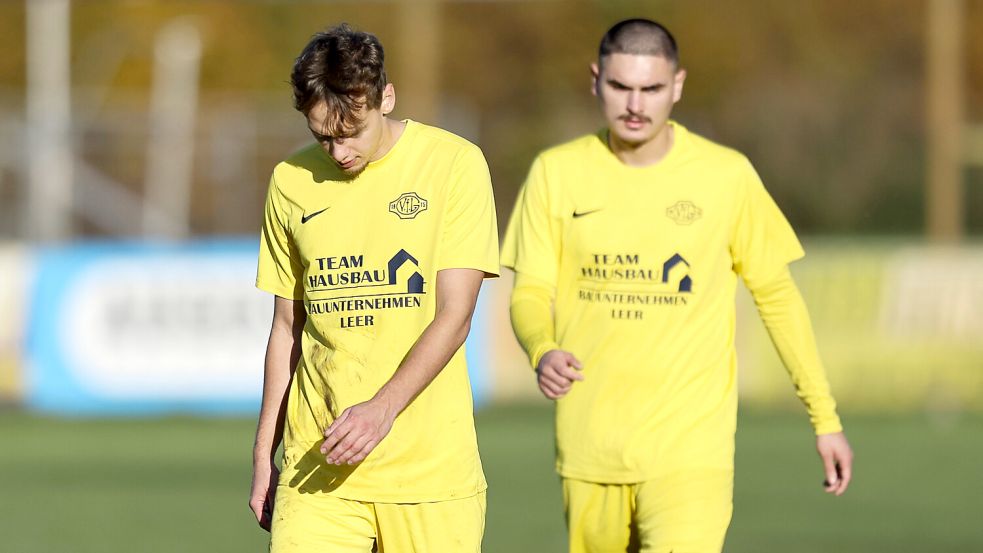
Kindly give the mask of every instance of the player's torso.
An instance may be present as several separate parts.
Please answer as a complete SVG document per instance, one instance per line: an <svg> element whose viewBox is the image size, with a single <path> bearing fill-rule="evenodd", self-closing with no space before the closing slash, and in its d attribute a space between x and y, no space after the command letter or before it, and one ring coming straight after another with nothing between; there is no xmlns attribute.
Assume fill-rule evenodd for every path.
<svg viewBox="0 0 983 553"><path fill-rule="evenodd" d="M363 330L371 333L395 324L402 325L427 314L423 304L430 298L433 285L433 262L439 243L440 209L433 206L442 201L442 191L435 183L444 182L439 170L400 173L383 168L376 174L351 182L330 182L317 186L299 202L299 219L292 236L304 269L305 303L309 319L321 334L326 336L344 331Z"/></svg>
<svg viewBox="0 0 983 553"><path fill-rule="evenodd" d="M562 242L557 301L558 335L576 340L577 333L596 336L598 327L611 329L612 335L630 339L636 336L651 340L654 333L671 338L687 325L699 324L702 318L720 316L721 296L733 297L734 274L731 268L730 239L734 221L736 188L723 174L694 162L676 164L663 170L611 172L605 166L585 166L563 186Z"/></svg>
<svg viewBox="0 0 983 553"><path fill-rule="evenodd" d="M372 163L356 180L320 179L317 168L279 185L291 207L288 225L293 256L302 264L306 321L302 370L309 376L314 393L328 396L336 407L367 400L394 372L402 358L432 319L435 311L436 260L441 246L443 209L454 156L420 154L420 137L414 136L417 148L405 148L377 165ZM321 162L331 163L321 151Z"/></svg>
<svg viewBox="0 0 983 553"><path fill-rule="evenodd" d="M590 160L589 156L551 175L561 210L554 214L562 233L555 315L558 344L581 359L585 380L558 402L557 432L561 472L568 476L630 481L691 462L724 466L730 461L725 438L730 430L735 394L733 345L735 276L731 251L732 235L741 200L740 174L732 164L719 164L691 152L660 166L640 170Z"/></svg>

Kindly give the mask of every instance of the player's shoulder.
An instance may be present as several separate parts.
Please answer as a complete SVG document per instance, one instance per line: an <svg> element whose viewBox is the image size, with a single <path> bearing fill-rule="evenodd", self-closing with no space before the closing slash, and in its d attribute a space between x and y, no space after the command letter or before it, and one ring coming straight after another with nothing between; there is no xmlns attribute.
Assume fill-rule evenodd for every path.
<svg viewBox="0 0 983 553"><path fill-rule="evenodd" d="M606 149L602 130L595 133L583 135L567 141L554 145L543 150L537 155L537 161L546 164L569 164L588 161L601 150Z"/></svg>
<svg viewBox="0 0 983 553"><path fill-rule="evenodd" d="M686 144L687 156L696 159L705 166L742 171L750 167L750 162L746 155L734 148L720 143L707 137L692 131L681 125L674 123L677 134Z"/></svg>
<svg viewBox="0 0 983 553"><path fill-rule="evenodd" d="M414 134L414 141L424 144L428 149L432 148L453 155L481 156L483 160L483 155L479 147L472 142L452 132L442 128L410 120L406 120L407 130Z"/></svg>

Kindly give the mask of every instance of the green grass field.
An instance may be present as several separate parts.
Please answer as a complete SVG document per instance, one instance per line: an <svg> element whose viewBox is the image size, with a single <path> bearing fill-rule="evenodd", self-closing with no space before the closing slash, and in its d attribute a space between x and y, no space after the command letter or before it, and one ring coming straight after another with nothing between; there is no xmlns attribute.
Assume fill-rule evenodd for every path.
<svg viewBox="0 0 983 553"><path fill-rule="evenodd" d="M0 551L12 553L63 553L267 551L267 535L256 527L246 506L253 420L177 418L138 420L57 420L8 411L0 413ZM851 439L858 457L855 482L846 496L836 499L821 493L822 476L804 416L755 413L742 415L739 429L735 510L726 548L727 552L892 552L983 552L983 419L978 415L939 419L918 415L883 417L847 416ZM558 552L565 550L558 479L552 471L551 410L545 405L494 406L478 414L479 441L490 488L484 551L493 553Z"/></svg>

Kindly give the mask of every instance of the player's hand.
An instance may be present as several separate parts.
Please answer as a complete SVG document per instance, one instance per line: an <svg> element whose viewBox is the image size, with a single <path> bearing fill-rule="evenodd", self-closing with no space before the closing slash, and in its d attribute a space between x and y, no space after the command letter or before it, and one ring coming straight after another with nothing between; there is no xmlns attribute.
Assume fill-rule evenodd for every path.
<svg viewBox="0 0 983 553"><path fill-rule="evenodd" d="M567 394L572 387L574 381L583 381L584 377L580 370L583 366L571 352L555 349L549 351L542 356L536 369L538 386L543 394L550 399L557 399Z"/></svg>
<svg viewBox="0 0 983 553"><path fill-rule="evenodd" d="M327 463L336 465L355 464L365 459L390 431L396 415L383 400L373 399L347 408L324 432L325 440L320 448L321 453L325 455Z"/></svg>
<svg viewBox="0 0 983 553"><path fill-rule="evenodd" d="M816 442L817 451L823 462L825 473L824 489L828 493L832 493L839 497L845 492L852 478L852 472L853 452L843 431L829 434L819 435Z"/></svg>
<svg viewBox="0 0 983 553"><path fill-rule="evenodd" d="M255 516L260 527L270 532L277 483L279 476L279 470L271 460L269 463L254 464L253 478L250 493L249 506Z"/></svg>

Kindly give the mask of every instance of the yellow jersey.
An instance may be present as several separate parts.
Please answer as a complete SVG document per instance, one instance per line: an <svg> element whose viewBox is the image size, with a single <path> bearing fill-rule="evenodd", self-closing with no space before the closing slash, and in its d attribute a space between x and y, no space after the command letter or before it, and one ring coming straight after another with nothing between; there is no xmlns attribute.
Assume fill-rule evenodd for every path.
<svg viewBox="0 0 983 553"><path fill-rule="evenodd" d="M266 202L256 285L261 289L288 299L303 300L307 316L301 340L302 354L290 384L284 431L284 464L280 482L305 492L322 492L347 499L377 502L428 502L473 496L486 488L476 444L471 394L463 346L427 388L396 419L391 431L363 462L350 466L328 465L319 451L324 429L346 408L369 399L388 381L435 314L435 287L437 271L450 268L472 268L495 276L499 270L496 219L489 172L481 151L474 144L445 131L408 120L404 131L390 151L354 178L346 177L318 144L310 145L275 167Z"/></svg>
<svg viewBox="0 0 983 553"><path fill-rule="evenodd" d="M557 468L563 477L606 483L636 483L684 468L732 468L736 414L735 294L738 275L752 289L780 275L803 251L794 233L745 156L687 131L683 126L671 121L674 137L672 148L660 162L643 168L624 165L608 148L606 130L547 150L537 157L518 199L503 244L502 264L555 287L553 319L556 345L574 354L582 362L584 379L556 402ZM831 396L828 401L815 401L820 419L837 421ZM813 393L829 395L821 373ZM543 351L531 352L535 364Z"/></svg>

